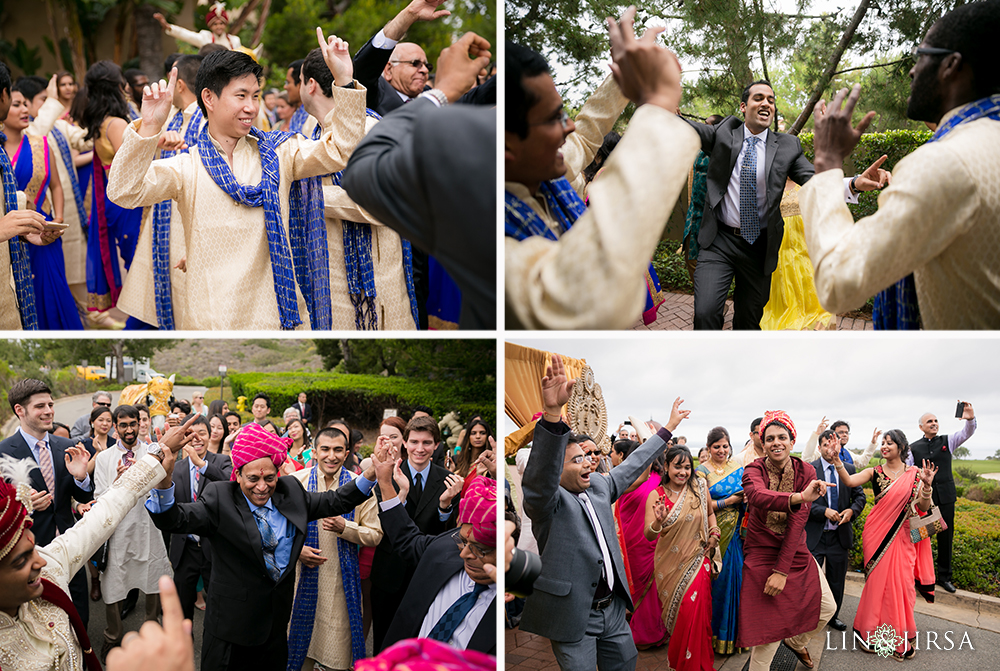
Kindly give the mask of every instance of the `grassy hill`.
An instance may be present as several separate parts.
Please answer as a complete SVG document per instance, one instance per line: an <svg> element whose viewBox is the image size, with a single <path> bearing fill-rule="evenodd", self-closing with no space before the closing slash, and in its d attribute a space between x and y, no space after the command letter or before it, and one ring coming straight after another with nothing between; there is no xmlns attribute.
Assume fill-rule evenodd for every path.
<svg viewBox="0 0 1000 671"><path fill-rule="evenodd" d="M323 370L322 359L316 352L312 339L257 340L189 339L180 341L171 349L159 352L151 360L152 367L158 372L168 376L175 373L179 376L188 376L200 379L218 375L218 365L226 365L230 372L277 372L290 371L319 372Z"/></svg>

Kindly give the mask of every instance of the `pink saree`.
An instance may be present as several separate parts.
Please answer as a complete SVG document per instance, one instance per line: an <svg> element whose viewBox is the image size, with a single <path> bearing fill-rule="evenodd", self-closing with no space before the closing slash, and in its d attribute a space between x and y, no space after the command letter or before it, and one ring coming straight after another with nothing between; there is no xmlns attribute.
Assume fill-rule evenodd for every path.
<svg viewBox="0 0 1000 671"><path fill-rule="evenodd" d="M875 504L866 518L862 539L866 579L854 623L854 631L863 640L874 639L876 629L883 625L892 627L898 642L894 655L901 656L914 643L916 636L914 609L916 598L916 584L921 585L921 592L929 602L933 600L934 571L930 540L926 539L915 545L910 539L909 519L912 504L916 500L919 481L919 470L915 465L910 467L891 485L879 465L874 473ZM924 589L930 588L929 599Z"/></svg>
<svg viewBox="0 0 1000 671"><path fill-rule="evenodd" d="M635 610L630 620L630 625L636 646L642 648L659 646L666 640L668 633L661 619L662 609L653 582L655 541L647 541L643 534L646 501L649 495L659 485L660 475L651 472L648 479L636 489L621 496L614 507L619 543L621 547L632 599Z"/></svg>

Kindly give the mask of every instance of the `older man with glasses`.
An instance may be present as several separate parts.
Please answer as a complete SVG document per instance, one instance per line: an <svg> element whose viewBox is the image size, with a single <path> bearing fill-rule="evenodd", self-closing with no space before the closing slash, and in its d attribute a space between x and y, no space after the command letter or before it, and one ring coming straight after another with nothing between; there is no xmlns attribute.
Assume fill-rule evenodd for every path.
<svg viewBox="0 0 1000 671"><path fill-rule="evenodd" d="M70 436L71 440L82 440L89 436L90 430L90 419L91 411L88 411L76 420L72 426ZM110 408L112 404L112 398L109 392L103 391L98 391L93 394L92 399L92 410L100 406Z"/></svg>
<svg viewBox="0 0 1000 671"><path fill-rule="evenodd" d="M939 18L911 54L915 59L906 116L936 129L932 139L894 166L892 185L880 196L877 212L856 222L835 191L843 174L841 167L875 114L870 111L855 128L851 119L861 88L838 91L829 108L822 102L817 106L814 138L816 175L799 194L808 248L815 270L815 283L820 301L829 312L842 313L861 305L875 293L890 288L892 296L909 290L900 311L919 307L919 322L926 329L1000 328L1000 282L995 261L1000 251L1000 53L995 48L995 36L1000 33L1000 0L965 4Z"/></svg>

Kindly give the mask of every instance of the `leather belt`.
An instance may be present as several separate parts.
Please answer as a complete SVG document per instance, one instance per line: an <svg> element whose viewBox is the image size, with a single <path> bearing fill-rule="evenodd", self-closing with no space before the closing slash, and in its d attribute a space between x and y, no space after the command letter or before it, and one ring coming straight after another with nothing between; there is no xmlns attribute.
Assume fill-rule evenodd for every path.
<svg viewBox="0 0 1000 671"><path fill-rule="evenodd" d="M610 606L613 600L614 596L613 594L611 594L599 599L595 599L592 603L592 609L597 610L603 610L609 606Z"/></svg>
<svg viewBox="0 0 1000 671"><path fill-rule="evenodd" d="M738 238L743 239L740 233L740 229L732 227L728 225L719 223L720 230Z"/></svg>

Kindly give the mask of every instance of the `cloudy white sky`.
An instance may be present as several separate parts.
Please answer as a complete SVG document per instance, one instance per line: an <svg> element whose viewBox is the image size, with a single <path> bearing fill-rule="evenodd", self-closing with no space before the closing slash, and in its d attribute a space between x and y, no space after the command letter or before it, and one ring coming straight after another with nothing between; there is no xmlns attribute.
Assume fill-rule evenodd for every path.
<svg viewBox="0 0 1000 671"><path fill-rule="evenodd" d="M729 430L735 446L744 444L751 421L766 410L783 409L789 413L804 440L824 415L831 421L844 418L853 429L849 447L860 449L869 443L873 429L900 428L911 442L922 436L916 427L921 413L934 412L940 420L942 433L958 431L963 421L953 418L957 399L973 403L979 430L966 444L974 458L983 459L1000 447L1000 336L973 336L938 338L923 333L910 336L773 333L756 337L731 333L666 337L657 334L623 333L608 338L568 335L556 337L508 336L509 342L588 360L603 390L612 431L628 416L666 421L673 398L681 395L692 415L677 430L694 446L702 446L709 429L720 424ZM505 435L517 427L506 417L500 431Z"/></svg>

